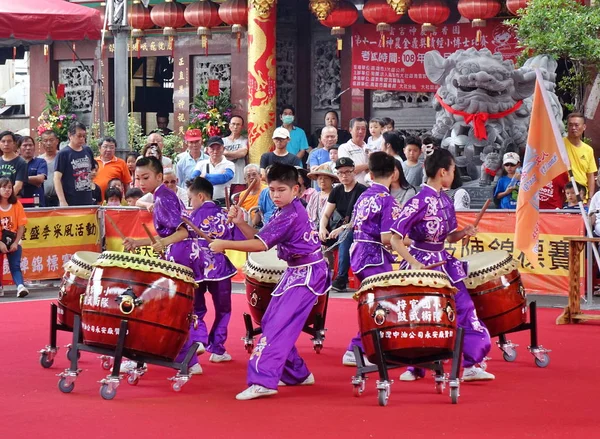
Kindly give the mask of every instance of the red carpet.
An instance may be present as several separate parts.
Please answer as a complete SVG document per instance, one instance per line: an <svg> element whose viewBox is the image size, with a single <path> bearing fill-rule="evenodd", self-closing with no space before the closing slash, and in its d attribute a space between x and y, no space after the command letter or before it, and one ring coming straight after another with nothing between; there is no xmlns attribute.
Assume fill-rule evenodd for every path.
<svg viewBox="0 0 600 439"><path fill-rule="evenodd" d="M172 391L166 378L174 374L167 369L153 365L135 388L123 380L113 401L103 401L99 395L99 380L107 374L92 354L84 352L80 364L83 371L77 379L73 393L63 395L57 388L57 373L68 366L64 349L60 350L53 367L45 370L39 365L37 351L47 343L49 301L0 304L0 321L2 325L2 384L0 388L0 438L29 438L82 437L86 439L139 437L178 438L189 434L206 438L304 438L313 436L327 438L448 437L452 438L597 437L599 350L600 326L588 325L555 326L554 321L560 310L539 310L540 343L552 350L550 365L544 369L537 368L527 349L527 333L520 333L510 338L519 345L516 363L505 363L499 350L494 347L489 368L497 377L495 382L462 384L459 405L451 405L447 392L442 395L435 394L431 377L414 383L402 383L397 380L399 372L393 370L394 382L388 407L378 407L374 374L367 382L367 389L361 398L353 398L350 380L354 369L341 366L341 357L350 338L355 331L355 302L344 299L330 300L325 347L320 355L314 354L308 335L302 334L299 349L317 379L314 387L283 388L277 396L253 401L235 401L234 395L245 388L246 354L239 338L244 334L241 313L246 309L245 298L236 293L228 349L235 360L228 364L211 364L206 355L201 357L205 375L194 377L179 394ZM65 332L58 337L61 346L71 341Z"/></svg>

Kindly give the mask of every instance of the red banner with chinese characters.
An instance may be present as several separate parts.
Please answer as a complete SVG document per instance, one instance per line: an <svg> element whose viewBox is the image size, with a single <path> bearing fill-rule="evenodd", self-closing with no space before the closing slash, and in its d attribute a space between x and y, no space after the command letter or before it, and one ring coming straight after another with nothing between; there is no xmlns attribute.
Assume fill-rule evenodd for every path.
<svg viewBox="0 0 600 439"><path fill-rule="evenodd" d="M517 41L512 31L497 20L488 20L486 28L480 28L482 33L480 41L476 41L477 28L473 28L470 23L451 24L438 26L437 31L430 36L430 47L427 47L427 37L421 34L420 25L392 25L390 33L385 33L385 44L382 44L382 37L373 24L357 24L352 27L352 67L351 84L352 88L413 92L433 92L439 88L426 77L423 61L425 53L431 50L436 50L446 57L458 50L473 47L480 49L487 48L493 53L500 52L505 59L514 60L520 51L517 47Z"/></svg>

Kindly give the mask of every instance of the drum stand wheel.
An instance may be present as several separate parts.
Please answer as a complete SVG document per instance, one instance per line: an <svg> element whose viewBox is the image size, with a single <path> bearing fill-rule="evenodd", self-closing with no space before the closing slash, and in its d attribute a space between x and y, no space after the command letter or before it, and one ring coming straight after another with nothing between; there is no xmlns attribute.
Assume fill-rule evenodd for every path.
<svg viewBox="0 0 600 439"><path fill-rule="evenodd" d="M57 304L51 302L50 309L51 307L50 324L50 343L37 352L40 354L39 363L44 368L50 368L53 364L59 348L57 346L57 331L73 332L71 328L63 324L59 324L57 319L58 311ZM69 359L69 351L67 351L67 359ZM69 350L71 345L66 345Z"/></svg>
<svg viewBox="0 0 600 439"><path fill-rule="evenodd" d="M393 380L387 381L388 380L380 381L378 380L376 383L376 387L378 391L378 401L380 406L386 406L388 402L391 391L391 385L393 382Z"/></svg>
<svg viewBox="0 0 600 439"><path fill-rule="evenodd" d="M116 395L117 391L116 391L120 383L120 377L115 377L111 375L105 378L100 381L101 385L99 391L101 397L105 400L112 400Z"/></svg>
<svg viewBox="0 0 600 439"><path fill-rule="evenodd" d="M364 391L366 386L366 377L363 375L357 375L352 378L353 392L355 397L360 397Z"/></svg>
<svg viewBox="0 0 600 439"><path fill-rule="evenodd" d="M55 358L58 348L53 348L49 345L39 351L40 355L40 360L39 358L40 365L44 368L49 368L53 365L54 361L54 356Z"/></svg>
<svg viewBox="0 0 600 439"><path fill-rule="evenodd" d="M71 361L72 350L72 346L71 344L67 344L69 345L65 346L67 350L66 352L66 356L69 361ZM81 356L81 352L79 350L77 353L77 359L80 359Z"/></svg>
<svg viewBox="0 0 600 439"><path fill-rule="evenodd" d="M106 370L110 370L113 366L113 357L108 355L102 355L97 358L101 360L101 365L102 369Z"/></svg>
<svg viewBox="0 0 600 439"><path fill-rule="evenodd" d="M450 394L450 396L452 404L456 404L458 403L458 399L460 395L459 388L459 384L460 383L456 382L454 387L453 388L451 383Z"/></svg>
<svg viewBox="0 0 600 439"><path fill-rule="evenodd" d="M81 370L72 371L67 369L63 372L56 375L60 377L60 379L58 382L58 386L59 390L63 393L71 393L73 390L75 385L75 381L77 377Z"/></svg>

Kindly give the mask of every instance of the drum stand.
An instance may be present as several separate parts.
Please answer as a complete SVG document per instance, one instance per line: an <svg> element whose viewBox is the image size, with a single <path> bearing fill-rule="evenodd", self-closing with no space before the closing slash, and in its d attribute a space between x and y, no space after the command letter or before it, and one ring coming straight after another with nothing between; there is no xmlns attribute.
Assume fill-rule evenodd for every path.
<svg viewBox="0 0 600 439"><path fill-rule="evenodd" d="M55 303L51 303L50 308L51 308L50 319L50 343L39 351L40 357L40 365L44 368L49 368L53 365L55 357L58 351L57 342L57 331L73 332L73 329L63 324L59 324L57 318L58 312L58 308ZM67 348L66 356L69 361L71 360L72 345L70 343L64 347ZM80 338L79 341L83 341Z"/></svg>
<svg viewBox="0 0 600 439"><path fill-rule="evenodd" d="M365 391L366 373L379 372L379 379L375 382L378 393L378 401L380 406L386 406L391 392L391 385L394 381L389 379L389 370L409 365L433 370L435 375L435 388L438 393L443 393L448 383L450 389L449 393L452 404L457 404L459 395L460 380L458 376L462 357L463 339L464 332L462 328L457 328L453 352L447 355L434 355L416 358L402 358L394 355L392 360L381 348L381 338L378 330L371 331L376 357L376 364L371 366L365 366L362 350L357 345L353 348L357 366L356 374L352 379L352 384L354 388L354 394L357 398ZM444 373L443 360L452 359L452 365L450 373Z"/></svg>
<svg viewBox="0 0 600 439"><path fill-rule="evenodd" d="M115 350L107 348L86 345L81 342L81 323L80 316L76 315L74 320L73 337L73 342L71 346L70 368L56 375L60 377L58 384L59 390L64 393L71 393L74 388L76 378L82 370L78 368L78 362L80 351L92 352L106 356L114 357L111 374L101 380L100 395L104 400L112 400L116 395L116 390L121 381L120 368L123 356L137 362L137 367L128 372L127 381L129 385L137 385L141 376L146 372L145 363L177 369L177 374L169 379L172 383L172 389L177 392L191 379L188 369L188 364L198 347L198 343L194 343L181 363L162 360L155 357L142 355L132 352L124 347L128 329L128 321L124 319L120 322L118 341Z"/></svg>
<svg viewBox="0 0 600 439"><path fill-rule="evenodd" d="M329 293L327 293L326 302L323 315L317 313L314 317L315 321L313 325L305 325L301 331L304 332L312 336L313 347L316 353L319 354L323 347L323 343L327 329L325 327L325 321L327 312ZM246 334L242 339L244 342L244 347L248 353L252 353L254 346L254 337L258 335L262 334L262 328L258 327L254 328L251 315L245 312L243 315L246 330Z"/></svg>
<svg viewBox="0 0 600 439"><path fill-rule="evenodd" d="M517 357L517 353L516 349L517 345L506 339L506 334L530 330L530 346L528 346L529 352L533 355L536 366L543 368L549 364L550 358L548 354L551 350L547 349L540 345L538 345L537 328L537 305L535 301L532 301L529 305L529 323L523 323L517 327L507 332L498 335L499 339L496 343L499 348L503 353L504 360L508 362L514 362ZM485 369L485 364L483 368Z"/></svg>

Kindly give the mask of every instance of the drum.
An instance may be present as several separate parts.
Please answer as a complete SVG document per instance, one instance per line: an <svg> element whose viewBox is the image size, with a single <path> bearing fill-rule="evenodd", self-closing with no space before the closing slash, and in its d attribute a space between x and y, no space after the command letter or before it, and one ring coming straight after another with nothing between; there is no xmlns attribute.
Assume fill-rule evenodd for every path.
<svg viewBox="0 0 600 439"><path fill-rule="evenodd" d="M445 358L451 355L454 348L454 341L456 334L456 310L454 296L455 290L445 273L431 270L401 270L378 274L364 279L360 290L356 292L354 297L358 302L358 313L360 333L366 357L373 363L377 359L372 333L377 330L380 336L381 348L390 362L417 362L421 358L428 359L434 356Z"/></svg>
<svg viewBox="0 0 600 439"><path fill-rule="evenodd" d="M128 332L125 341L125 349L140 355L173 361L183 346L187 338L192 317L195 284L192 270L184 266L166 261L134 254L108 251L101 254L95 263L84 299L82 309L82 323L84 344L112 349L116 348L121 320L128 320Z"/></svg>
<svg viewBox="0 0 600 439"><path fill-rule="evenodd" d="M249 253L247 261L243 269L245 276L247 302L249 306L250 314L255 324L260 325L262 318L266 311L271 299L271 295L280 279L287 268L287 263L277 258L276 247L265 252ZM307 326L314 324L314 318L318 314L324 317L327 301L327 295L317 296L314 307L306 322Z"/></svg>
<svg viewBox="0 0 600 439"><path fill-rule="evenodd" d="M519 272L517 263L508 252L500 250L472 254L462 259L468 262L469 277L464 281L469 292L479 318L486 324L491 337L508 332L526 322L527 316L527 309L526 296Z"/></svg>
<svg viewBox="0 0 600 439"><path fill-rule="evenodd" d="M86 251L81 251L73 254L71 260L65 263L63 267L65 270L59 290L57 316L57 323L72 329L74 324L74 315L81 315L81 296L85 294L87 285L93 269L92 265L98 258L100 254L98 253Z"/></svg>

